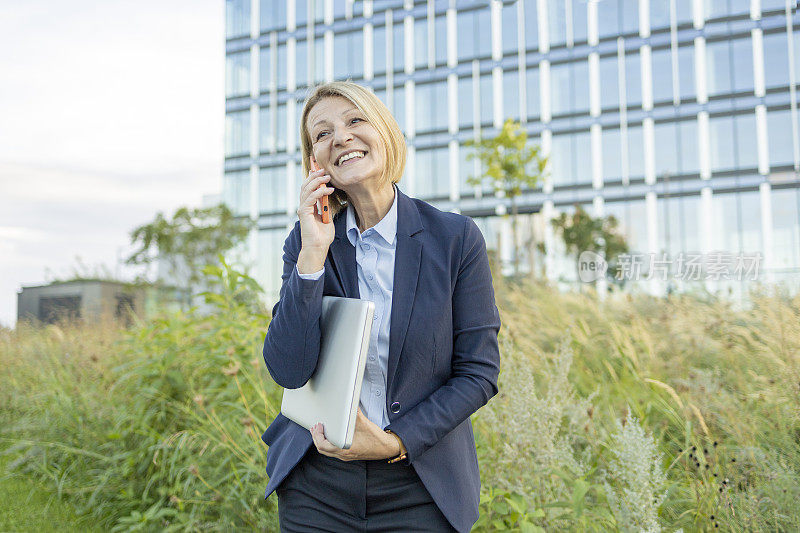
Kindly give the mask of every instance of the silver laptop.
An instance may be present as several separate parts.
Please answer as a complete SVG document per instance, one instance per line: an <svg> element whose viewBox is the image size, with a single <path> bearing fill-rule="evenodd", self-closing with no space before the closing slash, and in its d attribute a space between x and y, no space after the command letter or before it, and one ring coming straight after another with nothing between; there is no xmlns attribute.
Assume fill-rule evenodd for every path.
<svg viewBox="0 0 800 533"><path fill-rule="evenodd" d="M301 388L284 390L281 408L282 414L308 430L319 422L323 423L326 439L339 448L348 449L352 443L373 319L374 302L359 299L325 296L322 300L321 329L321 348L317 366L310 380Z"/></svg>

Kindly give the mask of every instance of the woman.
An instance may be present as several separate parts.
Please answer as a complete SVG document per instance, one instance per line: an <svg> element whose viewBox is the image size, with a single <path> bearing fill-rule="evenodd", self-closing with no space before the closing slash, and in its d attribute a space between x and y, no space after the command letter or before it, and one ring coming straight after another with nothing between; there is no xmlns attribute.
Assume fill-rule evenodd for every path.
<svg viewBox="0 0 800 533"><path fill-rule="evenodd" d="M325 439L324 429L317 424L310 432L279 414L261 438L269 446L267 461L268 484L265 498L277 489L281 531L469 531L478 517L480 482L470 416L496 394L499 369L498 331L500 326L484 239L471 218L441 211L424 202L404 195L396 186L405 168L406 144L398 126L386 107L368 89L350 82L335 82L316 87L305 103L301 129L304 180L301 188L298 221L284 243L282 287L264 343L264 358L272 379L285 388L300 388L313 375L320 347L319 320L323 295L369 299L375 303L375 314L353 443L348 451L337 448ZM318 205L328 195L332 222L323 224ZM309 172L312 157L322 170Z"/></svg>

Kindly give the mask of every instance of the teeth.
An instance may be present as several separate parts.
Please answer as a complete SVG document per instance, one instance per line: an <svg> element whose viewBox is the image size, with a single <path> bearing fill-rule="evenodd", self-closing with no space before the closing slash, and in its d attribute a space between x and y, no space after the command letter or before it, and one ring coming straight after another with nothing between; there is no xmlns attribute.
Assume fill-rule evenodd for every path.
<svg viewBox="0 0 800 533"><path fill-rule="evenodd" d="M345 155L340 158L337 164L340 165L344 162L350 159L357 157L362 158L360 157L364 157L364 152L356 151L355 152L351 152Z"/></svg>

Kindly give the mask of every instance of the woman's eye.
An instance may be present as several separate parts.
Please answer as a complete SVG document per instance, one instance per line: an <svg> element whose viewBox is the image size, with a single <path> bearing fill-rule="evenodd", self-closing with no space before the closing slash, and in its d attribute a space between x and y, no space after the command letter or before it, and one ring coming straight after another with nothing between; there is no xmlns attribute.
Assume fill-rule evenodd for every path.
<svg viewBox="0 0 800 533"><path fill-rule="evenodd" d="M360 118L354 118L351 120L351 124L356 121L362 121L362 119Z"/></svg>
<svg viewBox="0 0 800 533"><path fill-rule="evenodd" d="M316 140L319 140L323 134L327 133L323 131L324 132L319 132L316 137Z"/></svg>

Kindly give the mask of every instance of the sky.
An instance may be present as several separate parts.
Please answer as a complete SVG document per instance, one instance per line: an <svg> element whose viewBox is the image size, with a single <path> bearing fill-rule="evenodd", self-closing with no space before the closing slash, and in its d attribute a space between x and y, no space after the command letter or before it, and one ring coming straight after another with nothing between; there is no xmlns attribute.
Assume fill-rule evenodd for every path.
<svg viewBox="0 0 800 533"><path fill-rule="evenodd" d="M17 294L23 285L42 285L54 279L98 270L103 266L123 279L131 279L139 271L119 263L131 252L130 231L152 220L159 211L169 216L180 206L200 207L203 195L221 192L224 143L224 0L112 0L101 2L82 0L27 0L23 2L0 2L0 324L12 328L16 321Z"/></svg>

